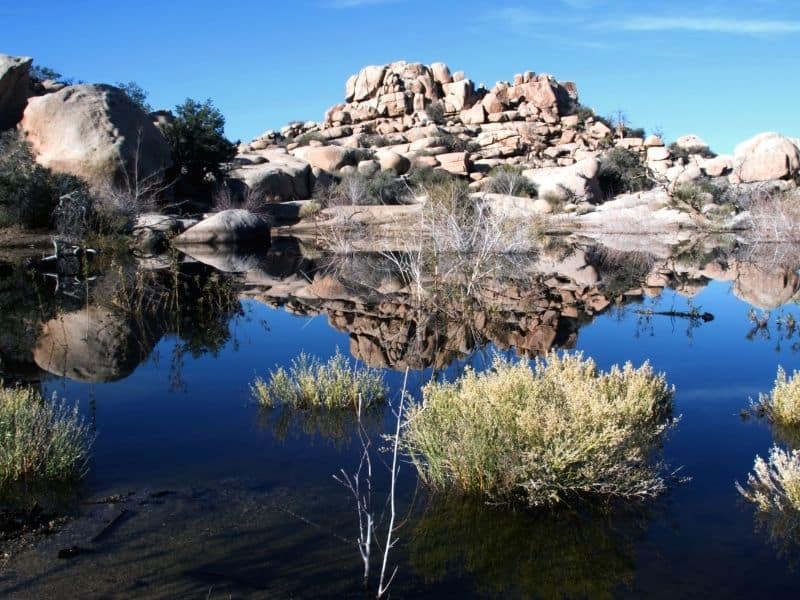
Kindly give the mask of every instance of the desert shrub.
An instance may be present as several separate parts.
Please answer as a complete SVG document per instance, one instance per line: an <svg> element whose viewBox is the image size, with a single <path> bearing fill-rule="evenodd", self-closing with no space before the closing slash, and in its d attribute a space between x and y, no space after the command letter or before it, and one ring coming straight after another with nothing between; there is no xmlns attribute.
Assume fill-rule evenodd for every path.
<svg viewBox="0 0 800 600"><path fill-rule="evenodd" d="M783 368L779 366L773 387L769 394L760 394L757 401L752 404L753 411L765 416L773 423L786 427L800 427L800 371L794 371L789 378Z"/></svg>
<svg viewBox="0 0 800 600"><path fill-rule="evenodd" d="M782 193L755 193L743 201L739 200L738 204L747 209L749 214L750 236L756 241L781 242L794 242L800 239L800 203L796 194Z"/></svg>
<svg viewBox="0 0 800 600"><path fill-rule="evenodd" d="M425 108L425 112L427 116L433 123L438 124L443 124L445 121L445 109L444 104L440 101L435 101L428 104Z"/></svg>
<svg viewBox="0 0 800 600"><path fill-rule="evenodd" d="M325 135L320 132L308 132L296 137L292 141L302 146L308 145L311 141L316 141L324 143L328 141L328 139Z"/></svg>
<svg viewBox="0 0 800 600"><path fill-rule="evenodd" d="M361 136L360 141L360 146L366 148L383 147L391 144L390 140L385 136L378 134L367 134Z"/></svg>
<svg viewBox="0 0 800 600"><path fill-rule="evenodd" d="M85 185L77 178L71 175L55 173L35 162L28 145L15 130L0 134L0 226L7 226L15 224L31 228L47 228L53 224L53 213L62 195L77 191L85 192Z"/></svg>
<svg viewBox="0 0 800 600"><path fill-rule="evenodd" d="M131 81L126 83L118 82L115 85L124 92L132 102L144 112L147 113L153 112L153 108L147 101L148 94L139 84L134 81Z"/></svg>
<svg viewBox="0 0 800 600"><path fill-rule="evenodd" d="M625 131L626 137L642 138L646 138L646 130L643 128L626 128Z"/></svg>
<svg viewBox="0 0 800 600"><path fill-rule="evenodd" d="M674 420L670 417L673 392L662 375L656 375L647 363L635 370L630 364L599 373L594 362L579 354L558 356L554 351L531 367L526 363L515 364L496 358L491 371L480 374L470 370L454 383L431 382L423 390L423 404L409 408L404 444L423 481L432 488L485 497L502 504L521 501L530 506L557 504L577 495L610 498L644 499L656 496L666 489L661 465L650 459Z"/></svg>
<svg viewBox="0 0 800 600"><path fill-rule="evenodd" d="M536 197L537 193L536 186L522 174L523 168L511 165L503 165L492 169L490 176L492 178L487 190L492 193L504 194L514 196L524 196L532 198Z"/></svg>
<svg viewBox="0 0 800 600"><path fill-rule="evenodd" d="M622 193L635 192L651 189L654 183L648 176L646 167L638 154L627 149L621 148L615 148L602 157L598 178L601 189L606 197L612 197Z"/></svg>
<svg viewBox="0 0 800 600"><path fill-rule="evenodd" d="M680 159L685 163L689 163L691 155L699 155L704 158L713 158L717 156L716 154L706 147L686 148L678 145L677 142L673 142L668 148L671 154L673 159L677 160Z"/></svg>
<svg viewBox="0 0 800 600"><path fill-rule="evenodd" d="M682 183L675 187L670 196L672 205L677 207L688 206L697 211L701 211L706 204L713 203L715 199L714 193L710 188L710 184L700 183Z"/></svg>
<svg viewBox="0 0 800 600"><path fill-rule="evenodd" d="M788 451L774 445L770 450L768 460L756 455L753 470L748 476L746 487L736 482L736 488L745 499L756 506L758 523L767 529L773 541L784 554L795 549L800 541L800 450Z"/></svg>
<svg viewBox="0 0 800 600"><path fill-rule="evenodd" d="M406 178L408 185L417 192L424 192L429 186L442 184L457 178L446 170L438 168L426 167L414 167Z"/></svg>
<svg viewBox="0 0 800 600"><path fill-rule="evenodd" d="M443 133L438 136L439 143L446 148L448 152L478 152L481 148L479 144L473 140L472 140L448 133Z"/></svg>
<svg viewBox="0 0 800 600"><path fill-rule="evenodd" d="M170 179L180 178L193 186L203 186L209 178L218 179L222 177L222 164L231 160L236 154L236 146L224 136L225 119L221 112L215 107L210 99L202 103L192 99L187 99L184 103L176 106L174 121L165 127L165 134L172 150L173 167Z"/></svg>
<svg viewBox="0 0 800 600"><path fill-rule="evenodd" d="M366 408L381 402L385 399L387 390L380 372L369 368L359 368L352 365L337 349L336 354L325 363L304 353L292 361L288 371L282 367L270 372L269 382L257 377L251 387L252 394L261 406L274 407L286 406L297 409L325 408L330 409L356 408L360 406Z"/></svg>
<svg viewBox="0 0 800 600"><path fill-rule="evenodd" d="M41 81L49 80L64 84L65 85L70 85L74 83L74 79L65 77L59 72L49 67L33 63L29 71L30 75L34 80Z"/></svg>
<svg viewBox="0 0 800 600"><path fill-rule="evenodd" d="M331 181L329 185L321 185L316 187L314 191L314 198L323 206L399 204L405 202L409 193L409 189L402 179L396 178L391 172L381 171L369 176L356 172L345 175L338 181Z"/></svg>
<svg viewBox="0 0 800 600"><path fill-rule="evenodd" d="M0 438L3 442L0 446L0 486L23 480L36 480L52 482L62 482L81 478L86 472L90 448L94 439L89 428L77 412L77 407L70 409L62 402L44 400L36 390L23 387L0 388Z"/></svg>

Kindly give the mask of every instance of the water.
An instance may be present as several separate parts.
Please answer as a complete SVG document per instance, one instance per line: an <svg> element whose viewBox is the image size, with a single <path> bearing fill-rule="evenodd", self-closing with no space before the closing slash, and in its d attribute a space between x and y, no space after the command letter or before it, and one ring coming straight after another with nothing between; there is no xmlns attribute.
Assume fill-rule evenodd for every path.
<svg viewBox="0 0 800 600"><path fill-rule="evenodd" d="M665 498L643 505L530 512L492 507L472 500L432 496L419 486L412 466L403 463L398 483L399 541L389 556L393 597L795 597L800 589L795 546L771 539L733 485L745 480L757 454L766 455L775 437L766 423L740 416L750 397L770 389L778 367L800 369L800 334L787 325L787 314L800 319L794 299L800 285L793 253L769 254L725 243L690 253L645 243L654 254L600 250L593 244L544 250L529 261L526 283L485 286L480 303L450 298L418 313L382 261L371 255L331 271L323 258L287 241L277 242L269 253L247 259L245 275L220 272L178 255L144 278L131 264L99 264L94 280L64 278L55 294L53 278L26 272L10 261L1 281L4 329L0 344L5 377L33 382L77 403L98 432L90 471L81 493L84 500L128 493L124 515L107 530L110 506L82 504L71 524L0 565L0 594L9 597L345 597L374 595L381 560L375 547L368 592L363 589L361 560L354 544L358 526L355 501L332 475L355 470L361 451L352 421L265 411L251 401L249 383L304 351L326 359L338 349L384 370L396 403L406 365L413 397L430 377L455 377L467 364L484 369L495 352L529 357L552 346L583 351L605 369L615 363L649 361L676 386L675 408L682 419L664 446L664 459L692 479L672 486ZM374 454L374 501L382 545L386 537L387 454ZM395 426L390 408L366 422L375 443ZM72 560L57 559L58 549L74 544L85 550ZM225 269L243 265L241 256L225 257ZM91 326L71 315L92 312ZM714 320L695 318L706 311Z"/></svg>

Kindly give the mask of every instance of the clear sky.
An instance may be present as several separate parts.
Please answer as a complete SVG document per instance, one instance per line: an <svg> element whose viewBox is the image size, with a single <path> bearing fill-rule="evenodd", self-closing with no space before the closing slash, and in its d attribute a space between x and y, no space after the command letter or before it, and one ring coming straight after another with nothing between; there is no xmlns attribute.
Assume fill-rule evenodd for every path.
<svg viewBox="0 0 800 600"><path fill-rule="evenodd" d="M582 102L605 116L621 108L634 125L662 129L669 141L690 131L704 137L717 152L730 152L735 144L760 131L773 130L800 138L800 0L672 0L667 2L583 0L483 1L465 0L193 0L113 2L106 0L0 0L1 52L33 56L38 63L75 78L95 82L136 81L150 93L150 103L157 107L172 107L186 97L211 98L227 117L227 134L234 139L246 140L292 120L321 119L327 107L343 100L345 79L364 65L403 60L426 62L442 61L488 87L527 69L577 82Z"/></svg>

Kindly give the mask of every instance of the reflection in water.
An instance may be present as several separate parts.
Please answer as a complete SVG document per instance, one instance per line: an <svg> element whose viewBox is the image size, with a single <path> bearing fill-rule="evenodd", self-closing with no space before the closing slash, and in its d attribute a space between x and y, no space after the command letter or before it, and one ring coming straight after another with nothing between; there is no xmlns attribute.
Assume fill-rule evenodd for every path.
<svg viewBox="0 0 800 600"><path fill-rule="evenodd" d="M498 509L473 499L434 496L415 527L411 541L410 562L415 572L430 582L454 576L470 575L478 588L491 595L548 598L611 598L620 589L631 584L634 577L634 540L646 529L647 519L641 514L618 515L588 508L583 512L566 510L554 512L538 511L532 514Z"/></svg>
<svg viewBox="0 0 800 600"><path fill-rule="evenodd" d="M350 443L354 438L359 429L359 419L356 411L347 409L335 410L320 408L298 409L290 407L282 407L276 408L260 407L258 421L260 426L271 431L279 441L304 437L314 438L318 437L338 447ZM383 416L383 406L372 406L361 413L361 424L367 432L374 434L380 432Z"/></svg>

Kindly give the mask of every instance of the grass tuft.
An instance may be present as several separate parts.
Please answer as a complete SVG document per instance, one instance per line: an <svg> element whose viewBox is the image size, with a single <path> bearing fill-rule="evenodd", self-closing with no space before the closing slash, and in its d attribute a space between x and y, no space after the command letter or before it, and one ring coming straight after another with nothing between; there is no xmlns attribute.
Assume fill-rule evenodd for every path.
<svg viewBox="0 0 800 600"><path fill-rule="evenodd" d="M292 361L288 371L282 367L270 372L270 380L266 381L260 377L255 380L251 387L252 393L261 406L275 408L284 406L299 409L325 408L329 409L358 408L360 404L365 409L382 402L385 398L387 391L382 374L374 369L353 367L337 348L336 354L325 363L304 353Z"/></svg>
<svg viewBox="0 0 800 600"><path fill-rule="evenodd" d="M82 478L86 473L90 449L94 439L89 427L78 414L77 407L70 408L62 401L47 402L36 390L23 387L0 388L0 487L23 480L37 480L48 483L65 482Z"/></svg>
<svg viewBox="0 0 800 600"><path fill-rule="evenodd" d="M407 410L408 423L404 443L424 482L434 489L486 497L500 503L524 502L530 506L555 505L576 495L609 498L645 499L659 495L666 487L661 464L650 460L665 432L676 422L671 416L673 390L662 375L656 375L648 364L636 369L629 364L599 373L593 360L577 355L551 353L532 368L526 363L512 363L496 357L491 371L480 374L470 370L454 383L431 382L423 390L423 404Z"/></svg>

